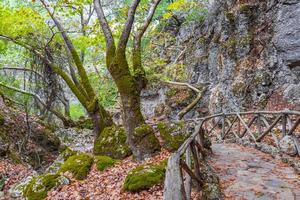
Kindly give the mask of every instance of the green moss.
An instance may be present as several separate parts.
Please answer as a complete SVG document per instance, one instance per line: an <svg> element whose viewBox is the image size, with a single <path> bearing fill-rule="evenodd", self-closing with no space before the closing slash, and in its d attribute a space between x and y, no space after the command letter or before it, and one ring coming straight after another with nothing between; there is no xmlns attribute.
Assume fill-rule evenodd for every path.
<svg viewBox="0 0 300 200"><path fill-rule="evenodd" d="M231 12L225 12L225 16L228 20L229 22L233 24L235 21L235 15Z"/></svg>
<svg viewBox="0 0 300 200"><path fill-rule="evenodd" d="M117 161L111 158L112 157L104 156L96 156L95 158L95 162L98 170L101 171L102 171L109 167L113 166L116 162Z"/></svg>
<svg viewBox="0 0 300 200"><path fill-rule="evenodd" d="M173 136L172 133L176 131L176 129L183 129L182 124L179 124L173 127L169 127L166 123L160 122L158 125L158 129L162 138L164 141L164 147L168 150L172 152L176 151L182 144L187 138L188 136L182 134L178 134Z"/></svg>
<svg viewBox="0 0 300 200"><path fill-rule="evenodd" d="M23 192L24 197L29 200L39 200L43 199L47 196L47 192L51 190L53 188L59 185L59 181L58 179L59 175L55 174L47 174L37 177L33 178L24 189Z"/></svg>
<svg viewBox="0 0 300 200"><path fill-rule="evenodd" d="M133 192L137 192L143 190L148 189L157 184L159 184L163 182L165 176L166 162L167 161L164 161L160 163L155 165L141 165L135 168L129 172L127 176L123 185L123 189L127 191Z"/></svg>
<svg viewBox="0 0 300 200"><path fill-rule="evenodd" d="M240 6L240 12L247 15L251 15L251 6L247 4L244 4Z"/></svg>
<svg viewBox="0 0 300 200"><path fill-rule="evenodd" d="M150 154L160 149L159 141L158 140L154 134L154 132L151 126L147 124L143 124L136 128L135 128L132 140L133 140L134 144L144 150L145 150L146 155L148 153Z"/></svg>
<svg viewBox="0 0 300 200"><path fill-rule="evenodd" d="M88 129L92 130L94 127L92 120L89 118L80 117L77 123L77 127L81 129Z"/></svg>
<svg viewBox="0 0 300 200"><path fill-rule="evenodd" d="M234 37L229 38L224 44L223 42L223 47L227 50L229 55L235 55L236 49L237 44L238 46L238 42L236 38Z"/></svg>
<svg viewBox="0 0 300 200"><path fill-rule="evenodd" d="M95 141L94 146L94 154L97 155L102 155L109 156L115 159L121 159L127 157L132 154L131 149L130 151L128 144L127 146L126 141L127 137L124 129L120 127L112 126L104 129L100 135Z"/></svg>
<svg viewBox="0 0 300 200"><path fill-rule="evenodd" d="M79 152L71 150L68 146L66 149L65 147L65 149L61 154L62 158L63 156L64 161L65 161L70 157L77 154Z"/></svg>
<svg viewBox="0 0 300 200"><path fill-rule="evenodd" d="M71 156L63 163L61 167L60 172L64 172L68 171L68 172L72 173L73 177L78 180L81 180L87 177L88 174L93 163L93 158L87 154L83 153L80 154Z"/></svg>

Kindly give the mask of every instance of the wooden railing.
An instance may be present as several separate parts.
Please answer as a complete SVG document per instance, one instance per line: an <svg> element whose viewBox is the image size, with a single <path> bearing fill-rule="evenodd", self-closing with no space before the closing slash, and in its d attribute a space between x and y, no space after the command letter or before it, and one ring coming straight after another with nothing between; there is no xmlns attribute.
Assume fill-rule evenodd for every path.
<svg viewBox="0 0 300 200"><path fill-rule="evenodd" d="M216 135L220 141L229 138L241 138L248 137L250 141L255 143L264 142L268 143L280 149L279 142L279 138L283 138L286 134L292 138L297 150L298 156L300 156L300 146L297 138L296 131L300 123L300 111L293 111L285 110L283 111L262 111L227 113L222 113L202 118L195 119L186 121L195 123L194 133L185 141L177 151L170 156L166 172L164 195L164 200L186 200L191 199L192 183L193 183L197 192L201 191L201 187L203 183L201 179L200 163L204 160L207 155L207 151L204 146L204 139L205 135L208 136Z"/></svg>

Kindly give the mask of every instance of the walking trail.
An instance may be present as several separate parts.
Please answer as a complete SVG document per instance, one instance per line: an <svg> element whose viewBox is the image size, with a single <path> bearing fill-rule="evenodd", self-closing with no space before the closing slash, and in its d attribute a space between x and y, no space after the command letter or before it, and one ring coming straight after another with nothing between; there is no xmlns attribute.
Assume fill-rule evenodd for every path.
<svg viewBox="0 0 300 200"><path fill-rule="evenodd" d="M300 175L298 175L294 169L281 161L273 158L269 155L255 149L234 144L213 144L213 155L210 161L213 167L217 173L220 179L221 187L225 195L225 199L254 200L252 199L261 200L300 200Z"/></svg>

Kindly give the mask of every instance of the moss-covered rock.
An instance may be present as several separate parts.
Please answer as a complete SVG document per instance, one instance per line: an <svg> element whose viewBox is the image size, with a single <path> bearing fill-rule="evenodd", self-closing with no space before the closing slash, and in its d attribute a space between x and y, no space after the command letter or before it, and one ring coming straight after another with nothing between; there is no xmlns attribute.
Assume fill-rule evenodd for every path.
<svg viewBox="0 0 300 200"><path fill-rule="evenodd" d="M65 162L69 157L70 157L77 154L79 152L75 151L74 151L68 147L66 147L62 152L60 155L61 155Z"/></svg>
<svg viewBox="0 0 300 200"><path fill-rule="evenodd" d="M87 177L93 163L93 157L90 156L90 155L83 153L79 153L81 154L71 156L63 163L59 172L68 172L72 173L73 177L78 180L82 180Z"/></svg>
<svg viewBox="0 0 300 200"><path fill-rule="evenodd" d="M108 127L103 130L99 137L95 140L94 147L94 154L97 155L103 155L111 157L115 159L122 159L132 154L132 153L129 147L126 143L126 139L127 137L124 129L120 127L114 126L110 127Z"/></svg>
<svg viewBox="0 0 300 200"><path fill-rule="evenodd" d="M112 157L104 156L96 156L95 158L95 162L98 170L101 171L102 171L109 167L113 166L116 162L117 161L111 158Z"/></svg>
<svg viewBox="0 0 300 200"><path fill-rule="evenodd" d="M141 165L131 170L128 174L123 185L123 188L125 191L136 192L143 190L148 189L157 184L159 184L163 182L165 175L165 171L167 163L166 161L162 161L161 163L154 165Z"/></svg>
<svg viewBox="0 0 300 200"><path fill-rule="evenodd" d="M38 177L34 177L23 190L23 195L26 199L31 200L39 200L43 199L47 196L47 192L51 190L53 188L58 186L59 184L59 175L57 174L45 174L47 175L42 175Z"/></svg>
<svg viewBox="0 0 300 200"><path fill-rule="evenodd" d="M141 154L145 155L150 155L154 153L155 152L160 150L160 145L158 140L154 134L154 132L151 126L146 124L143 124L136 128L135 127L134 133L132 139L134 144L138 149L142 150Z"/></svg>
<svg viewBox="0 0 300 200"><path fill-rule="evenodd" d="M172 152L176 151L182 144L187 138L189 136L182 134L183 133L179 130L183 129L182 125L180 124L175 124L173 125L175 126L171 127L167 124L163 122L160 122L158 125L158 129L160 133L160 135L164 141L163 146L168 150ZM176 133L176 135L174 135L172 134Z"/></svg>

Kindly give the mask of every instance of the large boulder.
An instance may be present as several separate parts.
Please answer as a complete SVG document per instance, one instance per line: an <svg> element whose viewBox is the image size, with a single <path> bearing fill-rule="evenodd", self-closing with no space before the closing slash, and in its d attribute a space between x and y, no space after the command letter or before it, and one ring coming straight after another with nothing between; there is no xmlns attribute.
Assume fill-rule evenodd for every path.
<svg viewBox="0 0 300 200"><path fill-rule="evenodd" d="M166 166L167 162L166 161L162 161L162 162L158 164L146 165L142 165L138 166L130 171L126 177L125 181L123 185L123 189L126 191L134 192L138 192L142 190L150 189L154 185L162 183L164 181Z"/></svg>
<svg viewBox="0 0 300 200"><path fill-rule="evenodd" d="M59 173L70 172L74 178L78 180L82 180L85 179L90 171L92 165L94 161L93 157L92 157L89 155L84 153L80 153L69 157L61 166Z"/></svg>
<svg viewBox="0 0 300 200"><path fill-rule="evenodd" d="M97 155L103 155L111 157L115 159L122 159L131 155L132 153L129 147L126 142L126 138L127 138L125 131L122 127L112 126L113 127L108 127L103 130L99 137L95 140L94 145L94 154Z"/></svg>

